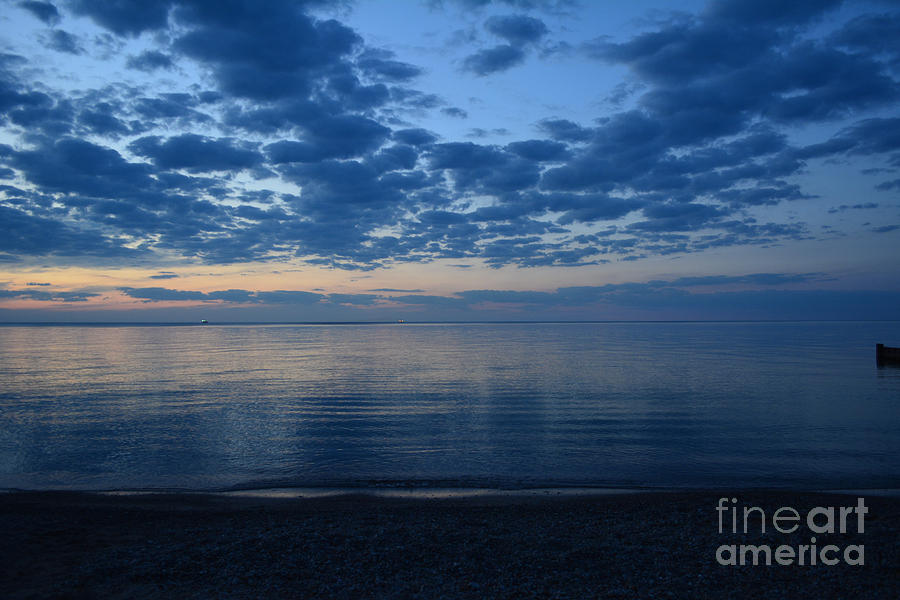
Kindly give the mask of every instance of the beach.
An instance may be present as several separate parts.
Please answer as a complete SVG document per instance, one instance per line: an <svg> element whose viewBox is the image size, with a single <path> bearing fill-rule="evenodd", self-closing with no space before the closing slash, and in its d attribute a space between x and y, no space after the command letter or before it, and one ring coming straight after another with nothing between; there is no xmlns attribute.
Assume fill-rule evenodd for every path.
<svg viewBox="0 0 900 600"><path fill-rule="evenodd" d="M110 495L69 492L11 492L0 495L0 596L7 598L483 598L733 598L760 597L821 598L887 598L900 596L900 497L887 495L744 490L685 491L571 494L556 490L526 494L503 492L462 495L375 496L363 489L313 497L263 497L217 494L144 494ZM725 531L719 534L717 504L734 499L772 515L780 507L794 507L800 514L815 507L852 507L865 498L865 531L857 532L852 514L845 534L819 535L818 544L835 544L837 564L721 565L716 552L722 544L809 544L809 531L803 526L795 534L761 533L752 517L749 534L733 534L725 512ZM849 546L864 546L864 565L846 564L839 553Z"/></svg>

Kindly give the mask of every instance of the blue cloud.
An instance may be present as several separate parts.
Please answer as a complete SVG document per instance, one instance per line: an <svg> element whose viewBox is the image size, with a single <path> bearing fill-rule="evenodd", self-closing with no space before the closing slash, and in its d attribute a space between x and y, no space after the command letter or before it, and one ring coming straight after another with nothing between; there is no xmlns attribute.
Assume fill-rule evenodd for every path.
<svg viewBox="0 0 900 600"><path fill-rule="evenodd" d="M179 8L175 13L177 21L189 29L177 39L174 46L176 50L211 67L222 90L235 96L259 100L273 100L307 96L312 92L314 81L335 65L339 65L352 50L361 44L361 39L353 30L335 21L317 21L302 12L302 6L288 0L266 2L265 11L258 10L258 6L249 2L234 2L229 4L196 2Z"/></svg>
<svg viewBox="0 0 900 600"><path fill-rule="evenodd" d="M18 2L18 6L25 9L46 24L50 25L54 25L60 21L60 15L58 10L51 2L33 1L29 1Z"/></svg>
<svg viewBox="0 0 900 600"><path fill-rule="evenodd" d="M150 72L159 69L171 69L174 65L172 58L168 55L156 50L147 50L137 55L131 56L127 59L126 63L129 68Z"/></svg>
<svg viewBox="0 0 900 600"><path fill-rule="evenodd" d="M262 163L263 157L252 144L238 142L231 139L213 139L194 134L182 134L165 140L155 136L139 138L129 145L129 149L136 154L149 158L158 166L165 169L178 169L182 168L192 171L227 171L253 168Z"/></svg>
<svg viewBox="0 0 900 600"><path fill-rule="evenodd" d="M119 35L134 37L145 31L161 29L167 24L169 10L174 3L170 0L162 0L155 2L145 2L141 0L118 0L114 2L103 2L99 3L88 0L72 0L70 7L78 14L88 16L100 25Z"/></svg>
<svg viewBox="0 0 900 600"><path fill-rule="evenodd" d="M510 15L506 16L495 16L488 19L485 24L485 28L495 35L504 39L511 45L520 46L537 42L549 32L544 22L539 19L523 15Z"/></svg>
<svg viewBox="0 0 900 600"><path fill-rule="evenodd" d="M394 60L392 53L370 49L359 57L356 64L362 71L371 77L392 82L405 82L420 76L423 72L422 68L405 62Z"/></svg>
<svg viewBox="0 0 900 600"><path fill-rule="evenodd" d="M75 36L63 30L54 30L49 36L47 43L47 47L55 51L77 55L81 54L83 51Z"/></svg>
<svg viewBox="0 0 900 600"><path fill-rule="evenodd" d="M358 33L340 22L312 17L306 4L280 0L266 3L187 1L93 3L74 0L66 6L118 37L142 37L142 53L124 57L129 68L177 79L176 63L200 70L207 82L161 93L111 84L98 89L58 89L41 82L40 66L16 54L0 54L0 124L11 141L0 148L3 222L24 228L5 241L4 256L177 256L211 264L251 260L303 260L340 269L368 270L400 263L462 258L491 266L567 266L695 252L732 245L769 244L812 237L806 224L762 209L816 199L800 178L814 161L864 159L887 174L870 193L889 193L898 186L891 170L900 167L900 121L889 113L898 100L896 10L866 14L862 7L824 36L812 35L825 17L843 18L832 2L717 2L695 15L677 15L646 23L640 32L584 43L581 53L630 71L632 95L627 108L577 122L556 116L538 119L532 132L499 145L455 141L418 126L438 116L468 118L467 112L437 95L407 86L428 80L420 66L399 60L392 52L368 46ZM549 10L545 3L523 1L506 4L531 13L488 17L484 28L505 43L472 53L462 66L482 76L510 68L547 43L548 27L533 11ZM44 2L22 2L18 5L51 25L71 15ZM473 135L514 136L508 130L474 128ZM267 191L245 183L247 174L266 183ZM67 30L55 29L39 34L63 40ZM830 138L815 138L820 123L828 124ZM260 299L226 290L228 298ZM892 231L889 220L871 231Z"/></svg>
<svg viewBox="0 0 900 600"><path fill-rule="evenodd" d="M519 47L506 44L478 51L467 57L463 63L463 69L479 76L484 76L509 69L523 62L526 55L524 50Z"/></svg>

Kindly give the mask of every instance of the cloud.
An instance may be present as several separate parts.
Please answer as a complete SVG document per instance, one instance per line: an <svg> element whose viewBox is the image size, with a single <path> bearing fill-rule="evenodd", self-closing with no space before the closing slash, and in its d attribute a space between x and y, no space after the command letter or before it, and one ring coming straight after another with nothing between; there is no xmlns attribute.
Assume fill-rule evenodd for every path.
<svg viewBox="0 0 900 600"><path fill-rule="evenodd" d="M508 43L480 50L466 57L463 62L462 69L478 76L485 76L498 72L505 71L525 61L527 48L539 42L548 32L546 25L539 19L523 15L491 16L485 23L485 28L494 35L503 39Z"/></svg>
<svg viewBox="0 0 900 600"><path fill-rule="evenodd" d="M129 297L142 300L147 302L194 301L214 302L221 301L230 303L295 304L306 305L318 303L327 297L313 292L290 290L260 291L253 291L234 289L205 292L186 290L181 290L159 287L147 287L141 288L123 287L118 290Z"/></svg>
<svg viewBox="0 0 900 600"><path fill-rule="evenodd" d="M359 68L370 77L393 82L406 82L419 76L423 73L423 69L415 65L393 59L392 53L370 49L359 57L356 63Z"/></svg>
<svg viewBox="0 0 900 600"><path fill-rule="evenodd" d="M167 24L169 10L174 2L167 0L162 0L155 2L146 2L142 0L118 0L114 2L95 2L91 0L73 0L69 5L76 14L88 16L98 24L121 36L134 37L145 31L149 31L161 29Z"/></svg>
<svg viewBox="0 0 900 600"><path fill-rule="evenodd" d="M706 18L731 24L742 24L751 23L758 26L793 26L817 19L829 11L836 8L841 4L843 0L828 0L802 1L794 2L787 6L776 0L720 0L709 5L705 13Z"/></svg>
<svg viewBox="0 0 900 600"><path fill-rule="evenodd" d="M577 0L500 0L495 3L505 5L522 10L532 10L543 11L552 14L562 13L578 5ZM433 4L441 5L444 1L457 3L464 8L470 10L475 10L484 8L492 4L495 0L428 0Z"/></svg>
<svg viewBox="0 0 900 600"><path fill-rule="evenodd" d="M128 57L126 65L130 68L148 72L160 69L171 69L174 65L172 58L168 55L155 50L147 50L137 55Z"/></svg>
<svg viewBox="0 0 900 600"><path fill-rule="evenodd" d="M423 68L373 46L345 24L311 15L307 4L281 0L264 3L188 1L94 3L73 0L61 14L49 3L25 2L18 5L51 25L67 25L72 13L91 18L109 39L140 37L141 53L123 56L134 81L165 76L166 89L111 80L104 87L50 86L47 67L10 52L0 56L0 122L7 145L0 145L4 226L22 228L1 244L4 261L25 257L143 257L163 268L174 258L214 265L253 260L304 261L329 268L365 270L444 259L494 267L573 266L697 252L727 246L759 245L811 238L810 226L775 209L796 201L812 208L818 200L802 177L820 160L859 161L890 174L900 165L900 121L889 113L898 100L896 10L835 12L833 3L719 2L696 14L667 16L581 46L580 54L629 71L627 108L577 117L535 114L531 133L476 127L464 129L477 137L506 136L501 146L444 138L418 125L436 118L468 118L468 112L437 95L410 86L428 81ZM484 76L513 67L548 44L549 29L537 13L551 6L524 1L507 3L518 14L480 17L497 47L473 48L463 69ZM71 30L90 40L82 22L77 28L40 29L38 35L62 39ZM894 175L886 176L869 193L889 193L897 187ZM256 293L224 290L219 297L261 302ZM821 211L856 204L823 199Z"/></svg>
<svg viewBox="0 0 900 600"><path fill-rule="evenodd" d="M524 50L519 47L508 45L500 45L487 49L481 50L470 55L463 61L463 69L479 76L485 76L507 70L523 62L526 55Z"/></svg>
<svg viewBox="0 0 900 600"><path fill-rule="evenodd" d="M370 294L337 294L333 293L328 295L328 301L335 304L361 306L373 306L380 297L381 296Z"/></svg>
<svg viewBox="0 0 900 600"><path fill-rule="evenodd" d="M47 43L47 47L56 51L76 55L82 54L83 50L75 36L63 30L54 30L49 36Z"/></svg>
<svg viewBox="0 0 900 600"><path fill-rule="evenodd" d="M521 46L538 42L548 31L546 25L539 19L523 15L510 15L506 16L495 16L488 19L485 24L485 28L495 35L504 39L513 46Z"/></svg>
<svg viewBox="0 0 900 600"><path fill-rule="evenodd" d="M325 297L321 294L302 291L276 290L278 291L257 292L256 295L260 302L274 304L312 304L320 302Z"/></svg>
<svg viewBox="0 0 900 600"><path fill-rule="evenodd" d="M900 15L887 13L863 15L852 19L830 37L832 43L855 52L883 55L887 56L890 63L896 68L900 62L900 19Z"/></svg>
<svg viewBox="0 0 900 600"><path fill-rule="evenodd" d="M346 115L334 117L327 117L307 123L303 128L307 134L305 141L281 141L268 145L265 149L271 162L275 164L294 162L316 162L334 158L351 158L377 149L388 139L391 130L368 118L354 115Z"/></svg>
<svg viewBox="0 0 900 600"><path fill-rule="evenodd" d="M463 109L456 107L447 107L440 110L444 114L451 117L464 119L468 117L468 113Z"/></svg>
<svg viewBox="0 0 900 600"><path fill-rule="evenodd" d="M10 152L8 158L12 166L22 171L31 182L49 191L80 194L97 197L114 198L133 195L141 190L152 189L154 185L147 165L127 162L116 150L77 138L66 137L55 141L43 140L37 149Z"/></svg>
<svg viewBox="0 0 900 600"><path fill-rule="evenodd" d="M112 104L105 102L100 102L95 104L93 108L86 108L79 113L77 117L78 125L89 133L101 136L107 136L113 139L132 133L132 128L125 122L116 116L117 110Z"/></svg>
<svg viewBox="0 0 900 600"><path fill-rule="evenodd" d="M48 25L56 25L60 20L60 15L58 10L51 2L31 1L18 2L18 6L28 11L33 15Z"/></svg>
<svg viewBox="0 0 900 600"><path fill-rule="evenodd" d="M27 212L6 206L0 205L0 225L5 233L0 239L0 252L22 256L97 257L114 261L140 254L140 252L126 247L118 240L106 238L100 231L73 227L56 219L32 215Z"/></svg>
<svg viewBox="0 0 900 600"><path fill-rule="evenodd" d="M412 307L418 314L463 317L477 320L511 314L508 309L517 309L520 316L539 315L561 318L582 315L625 314L638 318L664 313L682 318L712 319L727 318L812 319L855 318L888 318L900 300L898 292L870 290L848 291L809 289L809 285L830 280L824 273L751 273L744 275L714 275L600 285L560 287L552 290L527 290L482 289L464 290L447 295L421 294L416 290L374 289L374 293L326 294L297 290L260 291L233 289L205 292L154 287L119 289L126 296L149 303L202 303L207 307L236 305L317 307L345 312L327 314L359 319L395 318L397 305ZM89 290L58 291L0 289L0 299L29 299L42 302L84 302L103 294Z"/></svg>
<svg viewBox="0 0 900 600"><path fill-rule="evenodd" d="M182 134L163 140L157 136L139 138L129 145L129 150L138 155L149 158L158 166L165 169L178 169L183 168L194 172L239 170L252 168L262 163L263 157L252 144L238 142L232 139L213 139L194 134Z"/></svg>
<svg viewBox="0 0 900 600"><path fill-rule="evenodd" d="M24 299L42 302L63 302L68 303L85 302L93 298L100 296L101 294L96 292L74 291L54 291L32 290L18 290L0 289L0 299Z"/></svg>
<svg viewBox="0 0 900 600"><path fill-rule="evenodd" d="M393 139L403 143L415 146L423 146L433 143L438 140L437 136L424 129L418 128L413 128L409 129L395 130L393 133Z"/></svg>
<svg viewBox="0 0 900 600"><path fill-rule="evenodd" d="M118 289L127 296L148 301L191 301L208 299L208 295L202 292L177 290L159 287L152 287L136 288L124 287Z"/></svg>
<svg viewBox="0 0 900 600"><path fill-rule="evenodd" d="M211 67L221 89L234 96L257 100L274 100L308 96L312 92L315 81L336 65L342 65L353 49L360 45L362 40L353 30L333 20L318 21L303 13L301 5L288 0L266 2L265 11L260 11L256 5L248 2L236 2L226 5L218 3L194 3L180 7L175 12L175 19L188 30L175 41L174 48L185 55Z"/></svg>
<svg viewBox="0 0 900 600"><path fill-rule="evenodd" d="M526 140L528 141L515 142L508 144L506 148L511 152L528 160L539 162L556 162L564 160L570 157L568 147L563 143L546 140Z"/></svg>
<svg viewBox="0 0 900 600"><path fill-rule="evenodd" d="M552 138L556 140L572 142L584 142L589 140L593 136L592 131L566 119L545 119L538 123L538 127Z"/></svg>

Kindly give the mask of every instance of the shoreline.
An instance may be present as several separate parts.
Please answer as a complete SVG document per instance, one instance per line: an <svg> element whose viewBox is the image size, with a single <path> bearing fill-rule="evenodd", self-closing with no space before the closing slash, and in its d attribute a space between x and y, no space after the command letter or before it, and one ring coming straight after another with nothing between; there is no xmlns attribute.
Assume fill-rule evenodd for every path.
<svg viewBox="0 0 900 600"><path fill-rule="evenodd" d="M12 492L0 494L0 525L6 533L0 541L0 594L6 598L95 597L128 598L281 597L364 598L601 597L624 598L663 597L742 598L754 595L800 598L858 597L862 598L900 597L900 496L781 490L626 490L573 494L545 490L440 496L380 495L356 489L336 494L298 497L241 493L158 493ZM722 566L715 559L720 544L808 544L809 531L788 535L754 532L744 536L718 533L716 503L729 495L769 513L788 505L802 512L817 506L852 506L863 496L868 510L865 531L819 537L819 544L865 544L865 565Z"/></svg>
<svg viewBox="0 0 900 600"><path fill-rule="evenodd" d="M37 489L19 488L0 488L0 495L30 494L39 495L73 494L122 497L166 495L192 497L202 496L301 499L323 498L350 495L359 495L383 498L442 499L473 497L581 497L636 494L730 494L741 493L862 495L900 498L900 488L886 487L754 487L695 487L572 485L555 485L511 486L447 485L361 484L357 485L327 485L254 487L215 489L157 488L70 489L64 488Z"/></svg>
<svg viewBox="0 0 900 600"><path fill-rule="evenodd" d="M327 498L351 495L371 496L376 498L439 499L478 497L559 497L563 498L635 494L730 494L741 493L861 495L900 498L900 488L871 487L797 488L767 487L679 487L560 485L513 487L474 486L335 485L312 485L308 486L281 486L226 489L149 488L77 489L56 488L50 489L0 488L0 498L8 494L105 496L116 497L155 496L159 495L193 497L206 496L228 498L259 498L304 499Z"/></svg>

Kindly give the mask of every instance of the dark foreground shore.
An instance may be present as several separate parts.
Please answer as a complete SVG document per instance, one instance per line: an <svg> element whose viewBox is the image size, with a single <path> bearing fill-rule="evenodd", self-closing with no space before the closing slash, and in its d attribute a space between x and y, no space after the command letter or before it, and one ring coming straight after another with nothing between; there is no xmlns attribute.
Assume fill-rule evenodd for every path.
<svg viewBox="0 0 900 600"><path fill-rule="evenodd" d="M711 491L584 496L500 496L442 499L386 499L358 494L314 499L263 499L197 495L105 496L71 493L0 493L0 598L556 598L900 598L900 498L858 494L848 496L815 493ZM815 507L856 506L861 495L867 508L864 533L855 533L855 515L849 515L850 533L817 536L819 545L864 545L864 565L770 565L722 566L715 558L721 544L810 544L810 532L804 524L796 534L781 534L768 527L766 533L732 534L727 516L723 535L718 532L717 499L736 496L740 506L759 506L770 516L781 506L794 507L802 516Z"/></svg>

